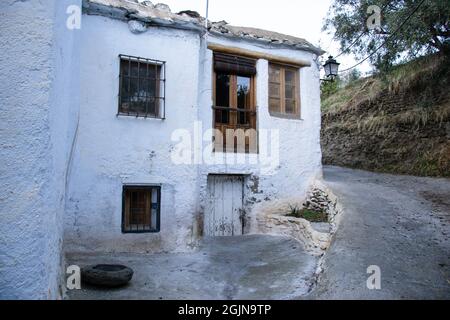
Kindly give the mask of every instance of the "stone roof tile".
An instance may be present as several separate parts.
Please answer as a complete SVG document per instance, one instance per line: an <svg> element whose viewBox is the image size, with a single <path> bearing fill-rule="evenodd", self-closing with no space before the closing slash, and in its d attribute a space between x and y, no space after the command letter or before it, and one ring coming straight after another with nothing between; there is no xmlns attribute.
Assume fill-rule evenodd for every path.
<svg viewBox="0 0 450 320"><path fill-rule="evenodd" d="M175 28L195 30L205 32L205 19L195 11L187 10L177 13L173 13L167 5L162 3L154 4L150 1L128 0L83 0L83 9L86 14L95 14L128 21L133 20L138 20L149 25L158 25ZM215 35L230 38L237 38L250 41L262 43L272 46L280 46L309 51L321 55L324 51L301 38L266 30L256 28L233 26L224 21L214 22L208 21L208 28L209 32Z"/></svg>

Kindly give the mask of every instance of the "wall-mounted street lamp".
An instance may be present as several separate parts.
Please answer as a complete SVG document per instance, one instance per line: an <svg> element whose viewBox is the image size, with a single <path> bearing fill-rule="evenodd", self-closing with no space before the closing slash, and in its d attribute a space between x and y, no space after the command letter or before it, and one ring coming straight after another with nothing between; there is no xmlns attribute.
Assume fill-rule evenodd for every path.
<svg viewBox="0 0 450 320"><path fill-rule="evenodd" d="M340 63L337 62L333 57L334 56L329 56L328 59L323 66L325 71L326 79L321 79L324 81L334 81L338 74L338 71Z"/></svg>

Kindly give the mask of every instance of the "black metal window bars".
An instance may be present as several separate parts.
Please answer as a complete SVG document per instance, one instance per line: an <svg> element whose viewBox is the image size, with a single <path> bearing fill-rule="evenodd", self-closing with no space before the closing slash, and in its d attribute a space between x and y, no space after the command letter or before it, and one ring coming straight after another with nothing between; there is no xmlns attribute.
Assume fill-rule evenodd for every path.
<svg viewBox="0 0 450 320"><path fill-rule="evenodd" d="M157 60L138 57L125 55L119 55L120 60L119 89L119 99L118 115L160 119L165 119L166 62Z"/></svg>

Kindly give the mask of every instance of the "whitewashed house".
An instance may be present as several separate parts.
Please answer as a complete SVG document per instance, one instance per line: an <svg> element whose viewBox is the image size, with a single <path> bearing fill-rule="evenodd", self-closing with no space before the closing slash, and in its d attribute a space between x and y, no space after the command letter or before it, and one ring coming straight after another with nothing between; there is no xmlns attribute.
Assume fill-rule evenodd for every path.
<svg viewBox="0 0 450 320"><path fill-rule="evenodd" d="M0 5L1 48L0 65L1 149L0 222L0 298L60 298L65 252L81 251L126 252L150 252L185 250L195 245L202 236L229 236L261 232L263 209L275 203L303 199L314 179L321 176L319 69L318 58L323 52L303 39L257 29L231 26L225 22L211 23L190 10L175 15L166 5L124 0L36 0L24 1L4 0Z"/></svg>
<svg viewBox="0 0 450 320"><path fill-rule="evenodd" d="M204 19L194 12L171 13L167 5L114 0L87 0L83 4L80 69L80 114L76 140L70 171L65 220L65 244L68 251L90 251L151 252L165 250L182 250L202 236L237 235L257 231L255 205L279 199L304 196L312 180L321 174L319 71L316 61L322 51L302 39L257 29L230 26L225 22L209 23L207 33ZM234 147L233 138L226 138L226 129L242 129L247 135L242 148ZM220 131L213 144L212 128Z"/></svg>

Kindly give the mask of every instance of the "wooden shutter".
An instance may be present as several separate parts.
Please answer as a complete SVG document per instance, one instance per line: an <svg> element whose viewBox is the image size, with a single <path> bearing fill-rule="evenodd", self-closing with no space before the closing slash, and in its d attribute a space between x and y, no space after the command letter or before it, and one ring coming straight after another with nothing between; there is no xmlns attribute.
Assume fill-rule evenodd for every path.
<svg viewBox="0 0 450 320"><path fill-rule="evenodd" d="M214 70L219 73L223 73L230 74L250 76L256 75L256 60L248 58L237 56L221 53L214 53Z"/></svg>
<svg viewBox="0 0 450 320"><path fill-rule="evenodd" d="M299 70L296 68L273 64L269 64L269 110L272 115L283 115L291 117L298 117L300 114L300 97L299 74Z"/></svg>

